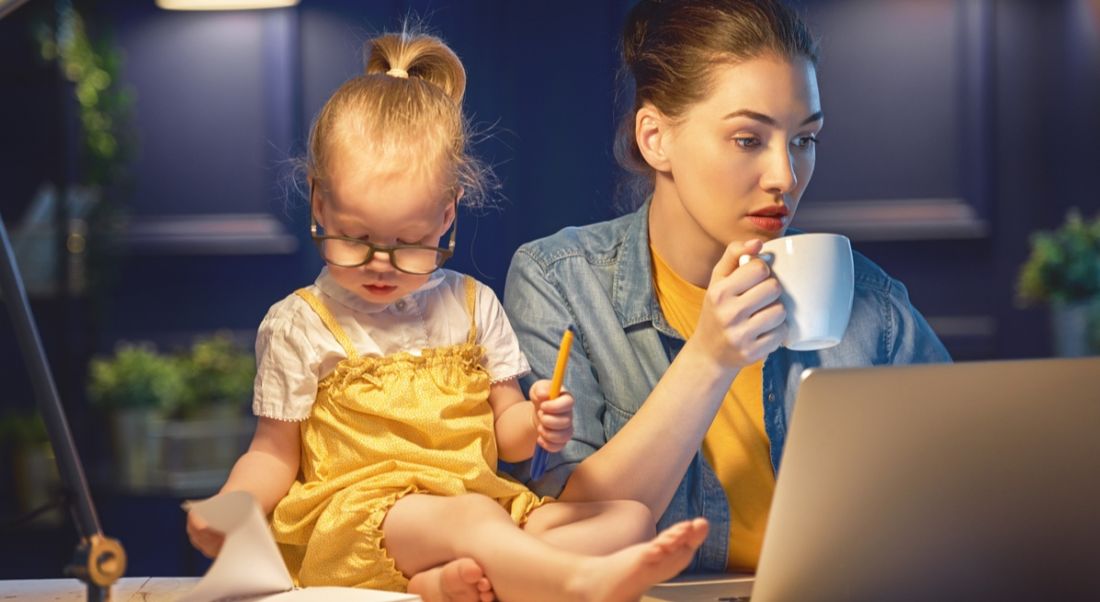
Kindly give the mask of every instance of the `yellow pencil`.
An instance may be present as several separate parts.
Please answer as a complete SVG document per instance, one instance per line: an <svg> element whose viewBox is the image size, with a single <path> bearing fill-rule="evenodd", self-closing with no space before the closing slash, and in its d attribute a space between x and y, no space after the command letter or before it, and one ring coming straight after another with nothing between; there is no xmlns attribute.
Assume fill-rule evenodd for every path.
<svg viewBox="0 0 1100 602"><path fill-rule="evenodd" d="M573 340L573 333L571 328L566 328L563 334L558 353L555 368L551 382L549 394L552 399L560 395L560 390L567 366Z"/></svg>

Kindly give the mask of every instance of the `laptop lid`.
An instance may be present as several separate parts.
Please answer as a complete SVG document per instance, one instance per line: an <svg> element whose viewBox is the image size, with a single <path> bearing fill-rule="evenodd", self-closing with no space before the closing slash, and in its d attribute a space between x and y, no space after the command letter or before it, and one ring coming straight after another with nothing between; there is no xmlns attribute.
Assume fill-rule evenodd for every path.
<svg viewBox="0 0 1100 602"><path fill-rule="evenodd" d="M1069 599L1100 595L1100 367L1100 357L819 370L804 373L793 414L752 596L754 602L801 600L915 600L990 599L997 596L1039 595L1043 599Z"/></svg>

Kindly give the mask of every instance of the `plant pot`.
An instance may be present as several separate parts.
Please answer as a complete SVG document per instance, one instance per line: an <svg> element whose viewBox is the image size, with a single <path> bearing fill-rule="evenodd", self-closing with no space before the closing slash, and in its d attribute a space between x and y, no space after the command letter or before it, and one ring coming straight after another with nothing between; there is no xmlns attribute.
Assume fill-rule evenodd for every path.
<svg viewBox="0 0 1100 602"><path fill-rule="evenodd" d="M165 423L160 444L161 450L160 480L167 489L181 495L208 495L214 493L225 481L233 465L246 449L255 427L255 419L242 414L239 405L215 404L186 419L171 420Z"/></svg>
<svg viewBox="0 0 1100 602"><path fill-rule="evenodd" d="M26 513L41 507L60 495L60 479L52 449L48 443L18 447L14 453L12 465L16 498L19 512ZM55 508L38 516L35 521L38 524L57 525L61 523L64 515L62 508Z"/></svg>
<svg viewBox="0 0 1100 602"><path fill-rule="evenodd" d="M1090 327L1089 318L1094 302L1078 302L1051 305L1051 321L1054 355L1060 357L1080 357L1090 355Z"/></svg>
<svg viewBox="0 0 1100 602"><path fill-rule="evenodd" d="M116 481L121 489L133 491L146 490L160 486L158 468L161 464L161 440L165 422L158 410L149 408L128 408L114 411L110 417L113 434L112 438Z"/></svg>

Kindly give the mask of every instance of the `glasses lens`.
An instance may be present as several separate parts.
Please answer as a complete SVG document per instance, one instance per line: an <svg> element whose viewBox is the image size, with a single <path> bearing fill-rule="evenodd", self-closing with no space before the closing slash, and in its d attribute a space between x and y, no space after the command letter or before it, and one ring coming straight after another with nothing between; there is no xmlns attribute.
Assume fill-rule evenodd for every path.
<svg viewBox="0 0 1100 602"><path fill-rule="evenodd" d="M367 255L369 248L366 244L354 241L338 239L324 239L321 244L321 252L325 261L336 266L354 266L362 264Z"/></svg>
<svg viewBox="0 0 1100 602"><path fill-rule="evenodd" d="M393 251L393 261L396 267L403 271L416 274L427 274L436 270L442 264L443 255L439 250L428 248L400 248Z"/></svg>

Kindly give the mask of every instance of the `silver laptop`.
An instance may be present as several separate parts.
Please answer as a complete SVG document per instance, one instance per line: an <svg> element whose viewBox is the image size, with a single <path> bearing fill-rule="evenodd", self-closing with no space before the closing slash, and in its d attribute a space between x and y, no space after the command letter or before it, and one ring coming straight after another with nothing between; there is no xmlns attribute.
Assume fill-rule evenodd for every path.
<svg viewBox="0 0 1100 602"><path fill-rule="evenodd" d="M755 583L737 577L710 581L693 578L655 588L648 595L655 600L709 601L751 598L753 602L820 600L986 600L991 599L1100 600L1100 358L1030 360L807 371L800 387L779 475Z"/></svg>

